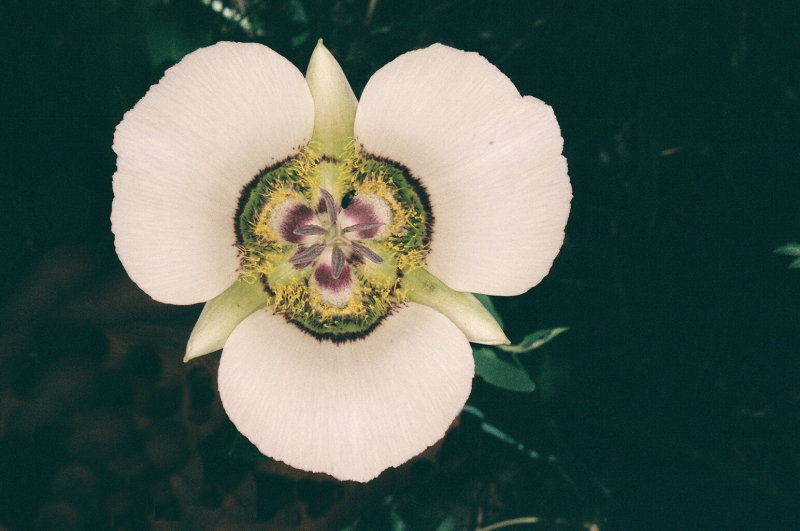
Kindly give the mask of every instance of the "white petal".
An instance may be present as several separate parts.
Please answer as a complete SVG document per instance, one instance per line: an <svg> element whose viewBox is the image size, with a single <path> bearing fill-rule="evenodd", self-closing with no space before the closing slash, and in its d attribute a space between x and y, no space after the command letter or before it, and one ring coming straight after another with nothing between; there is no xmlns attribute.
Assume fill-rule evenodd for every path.
<svg viewBox="0 0 800 531"><path fill-rule="evenodd" d="M378 71L367 83L358 106L355 124L355 140L368 152L404 164L428 191L435 220L427 269L455 290L500 295L515 295L530 289L546 275L563 241L571 197L571 191L560 130L551 108L533 97L522 97L508 78L481 56L436 44L428 48L404 54Z"/></svg>
<svg viewBox="0 0 800 531"><path fill-rule="evenodd" d="M112 225L117 252L130 277L147 293L161 302L188 304L209 300L226 289L236 279L239 259L235 243L234 218L242 188L262 169L290 156L309 140L313 129L313 102L302 74L282 56L258 44L221 43L189 54L175 66L125 116L115 132L114 147L118 157L113 189Z"/></svg>
<svg viewBox="0 0 800 531"><path fill-rule="evenodd" d="M369 481L388 467L400 465L440 439L460 410L469 395L474 368L470 347L463 335L447 318L428 307L412 303L385 319L367 338L339 344L318 340L285 321L282 317L259 311L247 318L232 334L224 348L219 369L219 388L224 407L237 428L265 454L300 469L329 474L343 480Z"/></svg>

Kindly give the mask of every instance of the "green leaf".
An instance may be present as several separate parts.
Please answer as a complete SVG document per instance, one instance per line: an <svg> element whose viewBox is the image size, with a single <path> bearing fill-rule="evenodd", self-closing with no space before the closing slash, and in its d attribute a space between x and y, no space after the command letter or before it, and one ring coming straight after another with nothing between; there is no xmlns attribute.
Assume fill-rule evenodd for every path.
<svg viewBox="0 0 800 531"><path fill-rule="evenodd" d="M800 268L800 258L797 258L790 263L789 267L792 268Z"/></svg>
<svg viewBox="0 0 800 531"><path fill-rule="evenodd" d="M791 242L777 248L772 252L779 254L794 256L800 256L800 243L796 242Z"/></svg>
<svg viewBox="0 0 800 531"><path fill-rule="evenodd" d="M392 510L389 515L390 525L390 531L406 531L409 529L403 519L396 511Z"/></svg>
<svg viewBox="0 0 800 531"><path fill-rule="evenodd" d="M437 526L435 531L453 531L457 528L456 519L451 515L447 515Z"/></svg>
<svg viewBox="0 0 800 531"><path fill-rule="evenodd" d="M499 345L498 348L506 352L514 353L516 354L528 352L540 347L562 333L569 329L565 327L559 327L555 328L539 330L530 334L523 339L520 344L507 346L505 345Z"/></svg>
<svg viewBox="0 0 800 531"><path fill-rule="evenodd" d="M474 293L474 296L486 309L494 318L501 327L505 326L499 313L496 309L490 296L483 294Z"/></svg>
<svg viewBox="0 0 800 531"><path fill-rule="evenodd" d="M307 31L291 37L291 45L293 48L297 48L301 45L310 37L311 33Z"/></svg>
<svg viewBox="0 0 800 531"><path fill-rule="evenodd" d="M478 348L473 350L473 354L475 362L475 372L488 383L510 391L521 392L530 392L535 389L535 385L525 370L518 364L514 364L501 360L495 352L488 348Z"/></svg>
<svg viewBox="0 0 800 531"><path fill-rule="evenodd" d="M300 0L289 0L286 6L289 17L291 21L301 24L309 24L309 19L302 1Z"/></svg>
<svg viewBox="0 0 800 531"><path fill-rule="evenodd" d="M164 3L146 11L146 19L144 27L145 45L153 68L165 68L180 61L187 54L201 47L211 44L208 36L201 26L195 23L194 17L187 17L185 12L174 5Z"/></svg>

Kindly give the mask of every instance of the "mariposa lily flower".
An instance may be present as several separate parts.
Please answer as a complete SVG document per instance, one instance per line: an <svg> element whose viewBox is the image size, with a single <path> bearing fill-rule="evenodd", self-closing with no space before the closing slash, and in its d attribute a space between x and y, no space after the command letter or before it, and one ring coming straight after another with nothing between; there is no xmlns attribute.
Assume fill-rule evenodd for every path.
<svg viewBox="0 0 800 531"><path fill-rule="evenodd" d="M265 454L300 469L326 473L341 479L366 481L416 455L442 437L470 394L474 368L469 341L490 344L508 343L500 327L471 293L517 295L533 287L546 275L562 243L572 193L559 128L551 108L533 97L521 96L510 80L480 55L438 45L402 55L376 72L357 101L337 61L320 42L313 54L305 77L284 58L261 44L221 43L191 53L170 70L119 123L113 145L118 157L112 217L117 252L130 277L155 300L175 304L207 302L187 346L187 360L222 348L218 386L224 407L235 426Z"/></svg>

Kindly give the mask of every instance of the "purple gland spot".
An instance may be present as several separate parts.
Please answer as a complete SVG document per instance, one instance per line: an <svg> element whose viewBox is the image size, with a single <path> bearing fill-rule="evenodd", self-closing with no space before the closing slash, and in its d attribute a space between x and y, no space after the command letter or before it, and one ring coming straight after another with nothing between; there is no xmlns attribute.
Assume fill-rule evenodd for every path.
<svg viewBox="0 0 800 531"><path fill-rule="evenodd" d="M380 223L381 225L363 230L354 233L355 239L369 239L375 237L381 229L384 220L380 219L373 206L366 201L362 200L356 196L344 211L344 212L352 222L353 225L367 223Z"/></svg>
<svg viewBox="0 0 800 531"><path fill-rule="evenodd" d="M346 263L341 270L338 278L333 278L333 271L331 265L322 263L318 266L314 273L315 280L320 289L326 291L336 293L349 290L351 283L350 267Z"/></svg>
<svg viewBox="0 0 800 531"><path fill-rule="evenodd" d="M313 213L309 207L302 203L298 203L291 206L284 215L280 225L280 234L282 238L291 243L300 243L304 237L293 232L299 227L309 224L314 218Z"/></svg>

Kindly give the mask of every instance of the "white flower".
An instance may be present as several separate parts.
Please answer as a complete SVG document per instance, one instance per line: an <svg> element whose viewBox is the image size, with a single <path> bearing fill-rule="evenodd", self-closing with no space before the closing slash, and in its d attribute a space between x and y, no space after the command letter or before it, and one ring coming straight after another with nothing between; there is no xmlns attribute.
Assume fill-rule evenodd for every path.
<svg viewBox="0 0 800 531"><path fill-rule="evenodd" d="M117 253L132 279L156 300L174 304L208 302L187 346L187 360L223 347L218 384L224 407L237 428L265 454L301 469L326 473L341 479L368 481L386 468L401 464L440 439L469 396L474 368L469 341L493 344L508 342L501 329L471 294L519 295L538 283L548 271L562 243L572 194L558 125L550 107L530 96L522 97L508 78L481 56L440 45L406 53L374 73L358 103L338 63L320 42L313 54L306 78L286 59L258 44L220 43L187 55L129 112L118 127L113 145L118 157L112 217Z"/></svg>

